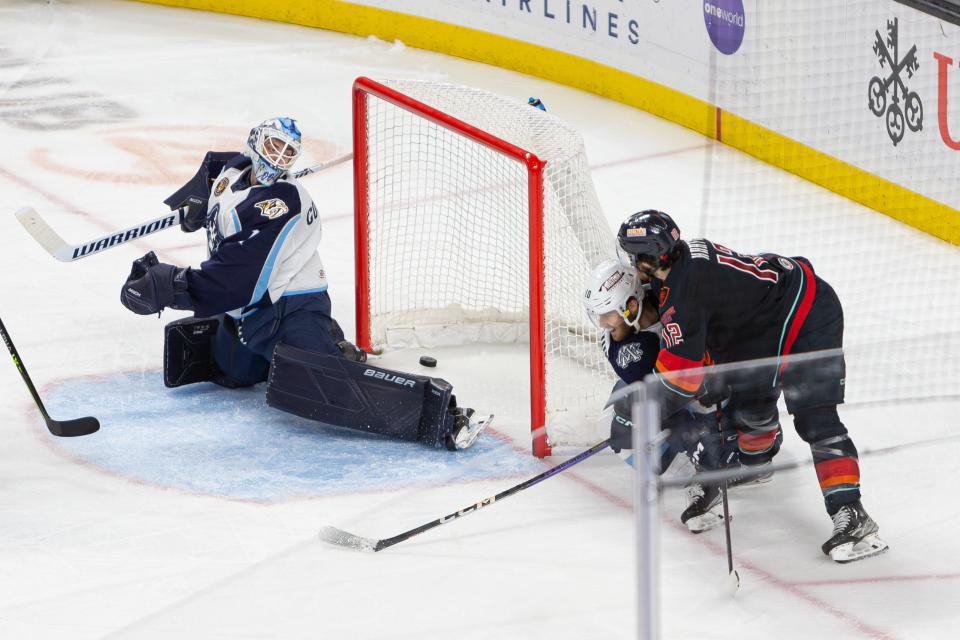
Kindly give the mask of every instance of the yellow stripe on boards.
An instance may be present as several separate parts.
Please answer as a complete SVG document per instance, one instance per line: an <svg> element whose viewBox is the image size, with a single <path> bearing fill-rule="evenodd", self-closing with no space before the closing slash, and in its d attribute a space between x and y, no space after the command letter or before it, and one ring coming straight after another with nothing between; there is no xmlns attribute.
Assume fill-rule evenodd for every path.
<svg viewBox="0 0 960 640"><path fill-rule="evenodd" d="M399 40L409 46L439 52L520 72L592 93L642 110L693 130L711 138L717 138L718 111L714 106L670 88L591 60L503 36L402 13L335 0L135 0L140 2L259 18L363 36L372 35L387 41ZM721 137L723 143L918 229L955 244L960 244L960 213L949 207L728 112L722 112Z"/></svg>

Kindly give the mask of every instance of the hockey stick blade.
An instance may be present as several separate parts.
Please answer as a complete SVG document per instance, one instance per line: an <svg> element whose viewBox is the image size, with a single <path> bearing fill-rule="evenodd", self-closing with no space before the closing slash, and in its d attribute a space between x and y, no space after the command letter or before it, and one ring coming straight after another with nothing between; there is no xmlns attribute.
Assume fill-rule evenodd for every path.
<svg viewBox="0 0 960 640"><path fill-rule="evenodd" d="M382 540L376 540L355 535L333 526L324 526L319 533L319 537L326 542L336 545L345 547L359 551L368 552L374 552L379 551L382 547Z"/></svg>
<svg viewBox="0 0 960 640"><path fill-rule="evenodd" d="M607 447L610 442L608 438L566 461L495 495L483 499L462 509L389 538L376 540L355 535L332 526L326 526L318 533L321 539L332 544L360 551L376 552L397 544L431 529L448 523L479 510L535 485L581 462Z"/></svg>
<svg viewBox="0 0 960 640"><path fill-rule="evenodd" d="M14 364L20 374L45 422L47 427L51 434L61 437L72 437L88 435L99 430L100 426L99 421L93 417L87 417L64 421L58 421L51 418L46 409L36 389L2 320L0 320L0 337L6 346L12 358Z"/></svg>
<svg viewBox="0 0 960 640"><path fill-rule="evenodd" d="M99 237L78 245L68 243L48 225L36 210L30 207L24 207L16 211L15 216L31 236L53 257L62 262L72 262L125 243L177 225L181 222L185 213L185 209L179 209L162 216L114 233Z"/></svg>
<svg viewBox="0 0 960 640"><path fill-rule="evenodd" d="M96 418L89 416L70 420L60 421L47 417L46 422L48 429L53 435L61 437L76 437L89 435L98 431L100 427L100 423Z"/></svg>

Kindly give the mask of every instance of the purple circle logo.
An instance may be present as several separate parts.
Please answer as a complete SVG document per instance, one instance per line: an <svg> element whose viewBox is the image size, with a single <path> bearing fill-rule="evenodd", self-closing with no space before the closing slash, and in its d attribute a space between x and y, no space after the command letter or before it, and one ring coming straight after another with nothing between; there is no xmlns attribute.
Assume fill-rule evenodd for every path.
<svg viewBox="0 0 960 640"><path fill-rule="evenodd" d="M711 40L716 48L723 54L730 55L738 50L743 40L745 28L744 8L742 0L704 0L703 5L705 25Z"/></svg>

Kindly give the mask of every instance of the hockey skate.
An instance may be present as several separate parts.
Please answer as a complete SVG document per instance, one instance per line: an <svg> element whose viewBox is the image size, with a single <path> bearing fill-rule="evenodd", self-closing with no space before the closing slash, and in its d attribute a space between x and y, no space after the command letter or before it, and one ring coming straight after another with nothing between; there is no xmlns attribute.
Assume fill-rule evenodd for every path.
<svg viewBox="0 0 960 640"><path fill-rule="evenodd" d="M691 533L702 533L723 524L723 514L720 506L721 494L719 486L715 484L709 484L693 483L686 488L690 500L688 506L682 513L680 518L682 523L686 524Z"/></svg>
<svg viewBox="0 0 960 640"><path fill-rule="evenodd" d="M728 488L754 486L769 483L773 477L772 462L770 461L757 465L744 465L738 462L735 468L745 471L744 475L738 475L729 479L728 484Z"/></svg>
<svg viewBox="0 0 960 640"><path fill-rule="evenodd" d="M877 555L887 550L888 546L878 535L878 527L874 520L867 514L859 500L853 503L843 505L832 517L834 525L833 534L822 546L823 552L831 557L835 562L846 563Z"/></svg>
<svg viewBox="0 0 960 640"><path fill-rule="evenodd" d="M446 437L445 442L446 448L450 451L464 450L472 446L480 435L489 425L492 421L494 415L477 416L472 408L456 408L452 410L454 414L454 425L452 431Z"/></svg>

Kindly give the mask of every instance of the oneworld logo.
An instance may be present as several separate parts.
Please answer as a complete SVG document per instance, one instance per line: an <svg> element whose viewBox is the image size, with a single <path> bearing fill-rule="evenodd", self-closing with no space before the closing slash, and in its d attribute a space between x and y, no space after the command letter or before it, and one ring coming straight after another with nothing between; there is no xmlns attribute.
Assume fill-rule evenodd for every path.
<svg viewBox="0 0 960 640"><path fill-rule="evenodd" d="M745 14L742 0L705 0L703 6L705 25L711 40L715 47L723 54L730 55L736 52L742 44L745 30Z"/></svg>

